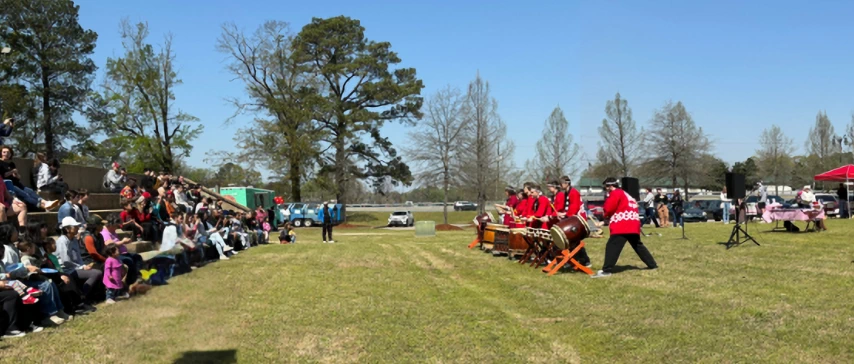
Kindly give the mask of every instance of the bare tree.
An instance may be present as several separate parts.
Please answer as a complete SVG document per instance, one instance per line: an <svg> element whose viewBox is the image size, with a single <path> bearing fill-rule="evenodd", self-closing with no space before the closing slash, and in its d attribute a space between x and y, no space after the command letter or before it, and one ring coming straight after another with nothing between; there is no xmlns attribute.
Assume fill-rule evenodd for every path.
<svg viewBox="0 0 854 364"><path fill-rule="evenodd" d="M416 179L423 185L441 184L444 204L443 209L444 224L448 224L448 192L454 181L453 167L456 159L460 156L461 148L461 141L465 135L465 127L463 116L461 112L464 99L459 89L448 86L433 95L426 104L426 117L417 131L409 133L409 147L404 148L404 153L416 167Z"/></svg>
<svg viewBox="0 0 854 364"><path fill-rule="evenodd" d="M497 147L504 139L506 135L506 127L497 112L498 102L491 97L489 83L483 80L478 73L475 79L470 83L462 105L463 123L465 127L461 144L466 151L460 155L457 166L462 185L472 189L481 212L485 211L484 206L490 189L494 188L494 184L499 160Z"/></svg>
<svg viewBox="0 0 854 364"><path fill-rule="evenodd" d="M761 149L757 149L758 164L760 172L765 178L770 177L775 185L775 194L779 194L778 186L782 183L788 183L791 179L791 174L793 166L792 153L794 152L793 139L786 137L781 128L776 125L772 125L770 129L765 129L760 136L760 143Z"/></svg>
<svg viewBox="0 0 854 364"><path fill-rule="evenodd" d="M698 128L693 119L681 102L673 103L669 100L661 109L656 111L651 122L650 147L654 157L645 164L652 175L670 177L673 187L677 187L680 178L686 191L691 182L699 182L703 174L703 166L701 162L704 155L708 154L711 148L710 143L702 128Z"/></svg>
<svg viewBox="0 0 854 364"><path fill-rule="evenodd" d="M637 164L643 144L643 130L638 130L632 116L632 110L628 107L627 100L623 99L618 92L614 99L607 101L605 109L606 116L598 130L601 138L597 155L597 162L615 162L619 169L617 173L622 176L630 176L633 167Z"/></svg>
<svg viewBox="0 0 854 364"><path fill-rule="evenodd" d="M556 107L546 121L542 136L536 147L536 157L532 162L533 169L531 173L533 178L540 181L546 181L555 180L564 175L577 173L576 163L579 155L579 145L573 142L573 137L569 130L569 124L560 107Z"/></svg>
<svg viewBox="0 0 854 364"><path fill-rule="evenodd" d="M831 157L836 153L840 152L840 147L833 141L836 137L834 128L827 116L826 112L819 112L816 116L816 120L815 124L810 130L809 136L806 142L806 149L808 154L815 155L818 159L819 163L812 172L826 171L832 168L832 161Z"/></svg>
<svg viewBox="0 0 854 364"><path fill-rule="evenodd" d="M235 116L244 113L257 116L252 126L235 134L235 140L238 144L238 152L229 156L232 160L253 166L260 164L273 171L284 170L291 189L290 196L291 201L301 201L301 187L308 176L308 170L313 166L318 154L319 132L312 122L312 109L309 105L319 87L317 78L294 55L292 48L294 35L290 30L288 23L279 21L267 21L248 37L233 24L224 24L216 48L228 56L230 62L225 68L244 84L248 100L233 98L229 100L237 110Z"/></svg>

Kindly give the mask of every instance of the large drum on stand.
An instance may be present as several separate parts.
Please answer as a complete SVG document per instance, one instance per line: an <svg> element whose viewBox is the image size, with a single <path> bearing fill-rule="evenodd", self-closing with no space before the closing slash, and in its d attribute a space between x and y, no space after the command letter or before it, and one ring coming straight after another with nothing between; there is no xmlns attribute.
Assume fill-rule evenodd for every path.
<svg viewBox="0 0 854 364"><path fill-rule="evenodd" d="M569 216L557 222L550 230L552 240L557 248L561 250L572 250L577 247L578 243L589 236L590 229L586 221L576 214L575 216Z"/></svg>
<svg viewBox="0 0 854 364"><path fill-rule="evenodd" d="M509 228L501 224L497 224L487 223L483 234L482 249L486 251L508 251L508 247L510 231Z"/></svg>
<svg viewBox="0 0 854 364"><path fill-rule="evenodd" d="M524 255L528 248L528 242L526 241L527 229L525 228L511 228L510 231L508 246L508 254L511 258L515 256L520 256Z"/></svg>

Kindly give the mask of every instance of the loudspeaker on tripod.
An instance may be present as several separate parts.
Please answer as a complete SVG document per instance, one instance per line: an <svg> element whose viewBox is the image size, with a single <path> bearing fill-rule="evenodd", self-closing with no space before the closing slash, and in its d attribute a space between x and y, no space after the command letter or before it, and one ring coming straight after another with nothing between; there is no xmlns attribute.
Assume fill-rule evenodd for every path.
<svg viewBox="0 0 854 364"><path fill-rule="evenodd" d="M732 200L741 199L745 198L746 194L745 178L744 174L735 173L731 173L727 172L725 176L727 193L727 198Z"/></svg>
<svg viewBox="0 0 854 364"><path fill-rule="evenodd" d="M622 177L621 180L621 186L623 190L636 200L640 200L640 191L639 182L637 178L627 177Z"/></svg>

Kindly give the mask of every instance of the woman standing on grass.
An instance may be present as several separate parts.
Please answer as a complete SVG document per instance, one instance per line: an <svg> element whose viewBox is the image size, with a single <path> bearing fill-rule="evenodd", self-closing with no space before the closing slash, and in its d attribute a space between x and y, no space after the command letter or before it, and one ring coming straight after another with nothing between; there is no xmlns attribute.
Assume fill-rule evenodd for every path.
<svg viewBox="0 0 854 364"><path fill-rule="evenodd" d="M731 200L728 199L726 186L724 187L720 195L721 204L722 212L722 220L724 224L728 224L730 216L729 211L731 207Z"/></svg>
<svg viewBox="0 0 854 364"><path fill-rule="evenodd" d="M683 200L681 195L679 189L675 189L671 202L672 209L674 213L673 227L675 228L680 225L684 227L683 213L684 211Z"/></svg>

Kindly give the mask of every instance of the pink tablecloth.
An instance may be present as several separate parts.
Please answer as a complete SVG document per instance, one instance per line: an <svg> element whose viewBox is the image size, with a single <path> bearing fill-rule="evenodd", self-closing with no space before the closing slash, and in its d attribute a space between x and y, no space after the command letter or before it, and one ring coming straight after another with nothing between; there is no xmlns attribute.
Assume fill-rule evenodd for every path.
<svg viewBox="0 0 854 364"><path fill-rule="evenodd" d="M825 215L824 210L804 209L770 209L765 211L762 217L765 222L770 223L776 221L809 221L817 219L824 219Z"/></svg>

